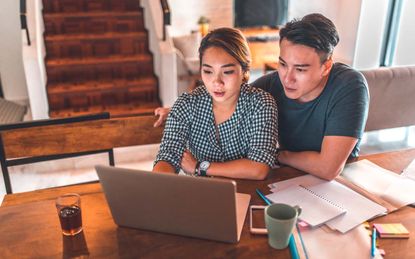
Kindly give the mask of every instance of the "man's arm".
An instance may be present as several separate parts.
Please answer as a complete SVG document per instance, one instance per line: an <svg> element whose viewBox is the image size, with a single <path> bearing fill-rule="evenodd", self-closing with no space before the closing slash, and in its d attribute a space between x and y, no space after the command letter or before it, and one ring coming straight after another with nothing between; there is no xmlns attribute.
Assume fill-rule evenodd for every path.
<svg viewBox="0 0 415 259"><path fill-rule="evenodd" d="M157 116L159 116L158 120L154 123L153 127L158 127L165 123L165 122L167 119L169 113L171 109L172 108L170 108L159 107L155 109L154 114Z"/></svg>
<svg viewBox="0 0 415 259"><path fill-rule="evenodd" d="M321 150L320 152L312 151L295 152L285 151L281 151L278 159L280 163L285 164L311 174L327 180L332 180L340 174L350 154L358 141L357 138L342 136L325 136L323 139Z"/></svg>

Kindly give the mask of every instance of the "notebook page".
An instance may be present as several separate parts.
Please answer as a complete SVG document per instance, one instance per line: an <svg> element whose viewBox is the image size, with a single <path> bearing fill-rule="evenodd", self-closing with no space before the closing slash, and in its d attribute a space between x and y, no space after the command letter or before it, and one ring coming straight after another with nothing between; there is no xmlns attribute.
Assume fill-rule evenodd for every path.
<svg viewBox="0 0 415 259"><path fill-rule="evenodd" d="M415 158L403 171L401 175L411 179L415 181Z"/></svg>
<svg viewBox="0 0 415 259"><path fill-rule="evenodd" d="M339 230L342 234L352 229L367 220L376 216L385 214L387 209L361 195L347 187L335 181L331 181L309 187L308 188L317 194L326 197L336 204L340 204L348 212L341 216L333 219L326 223L330 228Z"/></svg>
<svg viewBox="0 0 415 259"><path fill-rule="evenodd" d="M301 176L282 181L276 182L268 185L268 188L269 186L271 192L274 192L285 189L291 186L300 185L305 187L314 185L325 182L327 181L315 176L308 174L305 175Z"/></svg>
<svg viewBox="0 0 415 259"><path fill-rule="evenodd" d="M360 161L345 165L343 172L341 174L343 177L357 185L362 188L374 194L381 196L385 190L389 187L390 183L396 178L396 174L385 169L367 160L360 160Z"/></svg>
<svg viewBox="0 0 415 259"><path fill-rule="evenodd" d="M411 204L415 202L415 181L407 178L405 177L399 177L389 186L381 197L389 201L394 204L397 204L401 206L405 206L409 204Z"/></svg>
<svg viewBox="0 0 415 259"><path fill-rule="evenodd" d="M415 181L412 180L406 177L401 176L383 168L367 160L363 160L346 165L342 173L343 177L364 189L379 196L389 202L398 207L402 207L415 202Z"/></svg>
<svg viewBox="0 0 415 259"><path fill-rule="evenodd" d="M317 196L308 190L303 187L296 185L298 186L292 186L286 189L272 193L265 196L269 199L274 203L283 203L288 204L292 206L299 205L302 209L302 211L298 218L308 223L312 227L320 225L336 217L341 215L347 211L342 208L328 201L323 198Z"/></svg>

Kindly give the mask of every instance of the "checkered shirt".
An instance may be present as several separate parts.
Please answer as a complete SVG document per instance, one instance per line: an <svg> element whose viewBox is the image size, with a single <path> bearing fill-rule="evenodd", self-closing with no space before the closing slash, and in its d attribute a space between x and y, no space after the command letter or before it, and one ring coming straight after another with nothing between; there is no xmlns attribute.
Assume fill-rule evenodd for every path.
<svg viewBox="0 0 415 259"><path fill-rule="evenodd" d="M228 120L218 125L219 141L216 136L216 129L212 105L212 99L204 85L200 86L190 93L184 93L177 100L168 116L159 152L154 164L161 160L170 163L179 173L181 160L185 149L189 149L195 158L199 161L221 162L245 158L258 162L264 163L270 166L274 166L278 135L277 122L277 108L273 97L263 90L251 87L247 84L243 84L235 111Z"/></svg>

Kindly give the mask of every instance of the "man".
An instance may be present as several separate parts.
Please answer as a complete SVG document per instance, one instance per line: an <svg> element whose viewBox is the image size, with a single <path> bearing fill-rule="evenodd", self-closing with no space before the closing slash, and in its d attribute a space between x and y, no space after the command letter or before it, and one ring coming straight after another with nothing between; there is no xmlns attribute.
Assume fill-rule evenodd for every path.
<svg viewBox="0 0 415 259"><path fill-rule="evenodd" d="M278 105L279 135L280 150L276 156L279 163L293 167L330 181L340 174L349 156L357 157L359 149L359 144L367 117L369 98L367 84L362 74L344 64L334 63L332 57L333 51L339 40L337 31L333 23L321 14L310 14L299 20L293 20L280 30L280 54L278 71L264 76L255 81L252 85L268 91L276 100ZM157 109L155 113L165 117L163 110Z"/></svg>

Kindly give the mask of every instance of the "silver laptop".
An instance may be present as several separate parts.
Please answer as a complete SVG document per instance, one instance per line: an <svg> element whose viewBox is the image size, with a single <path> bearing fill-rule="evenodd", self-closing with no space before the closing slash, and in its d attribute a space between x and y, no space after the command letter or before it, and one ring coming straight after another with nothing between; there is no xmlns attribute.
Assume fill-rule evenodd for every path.
<svg viewBox="0 0 415 259"><path fill-rule="evenodd" d="M233 243L239 242L251 195L236 193L236 183L230 180L185 176L169 174L162 174L143 171L104 166L96 166L96 170L112 214L114 220L117 225L122 226L167 233Z"/></svg>

